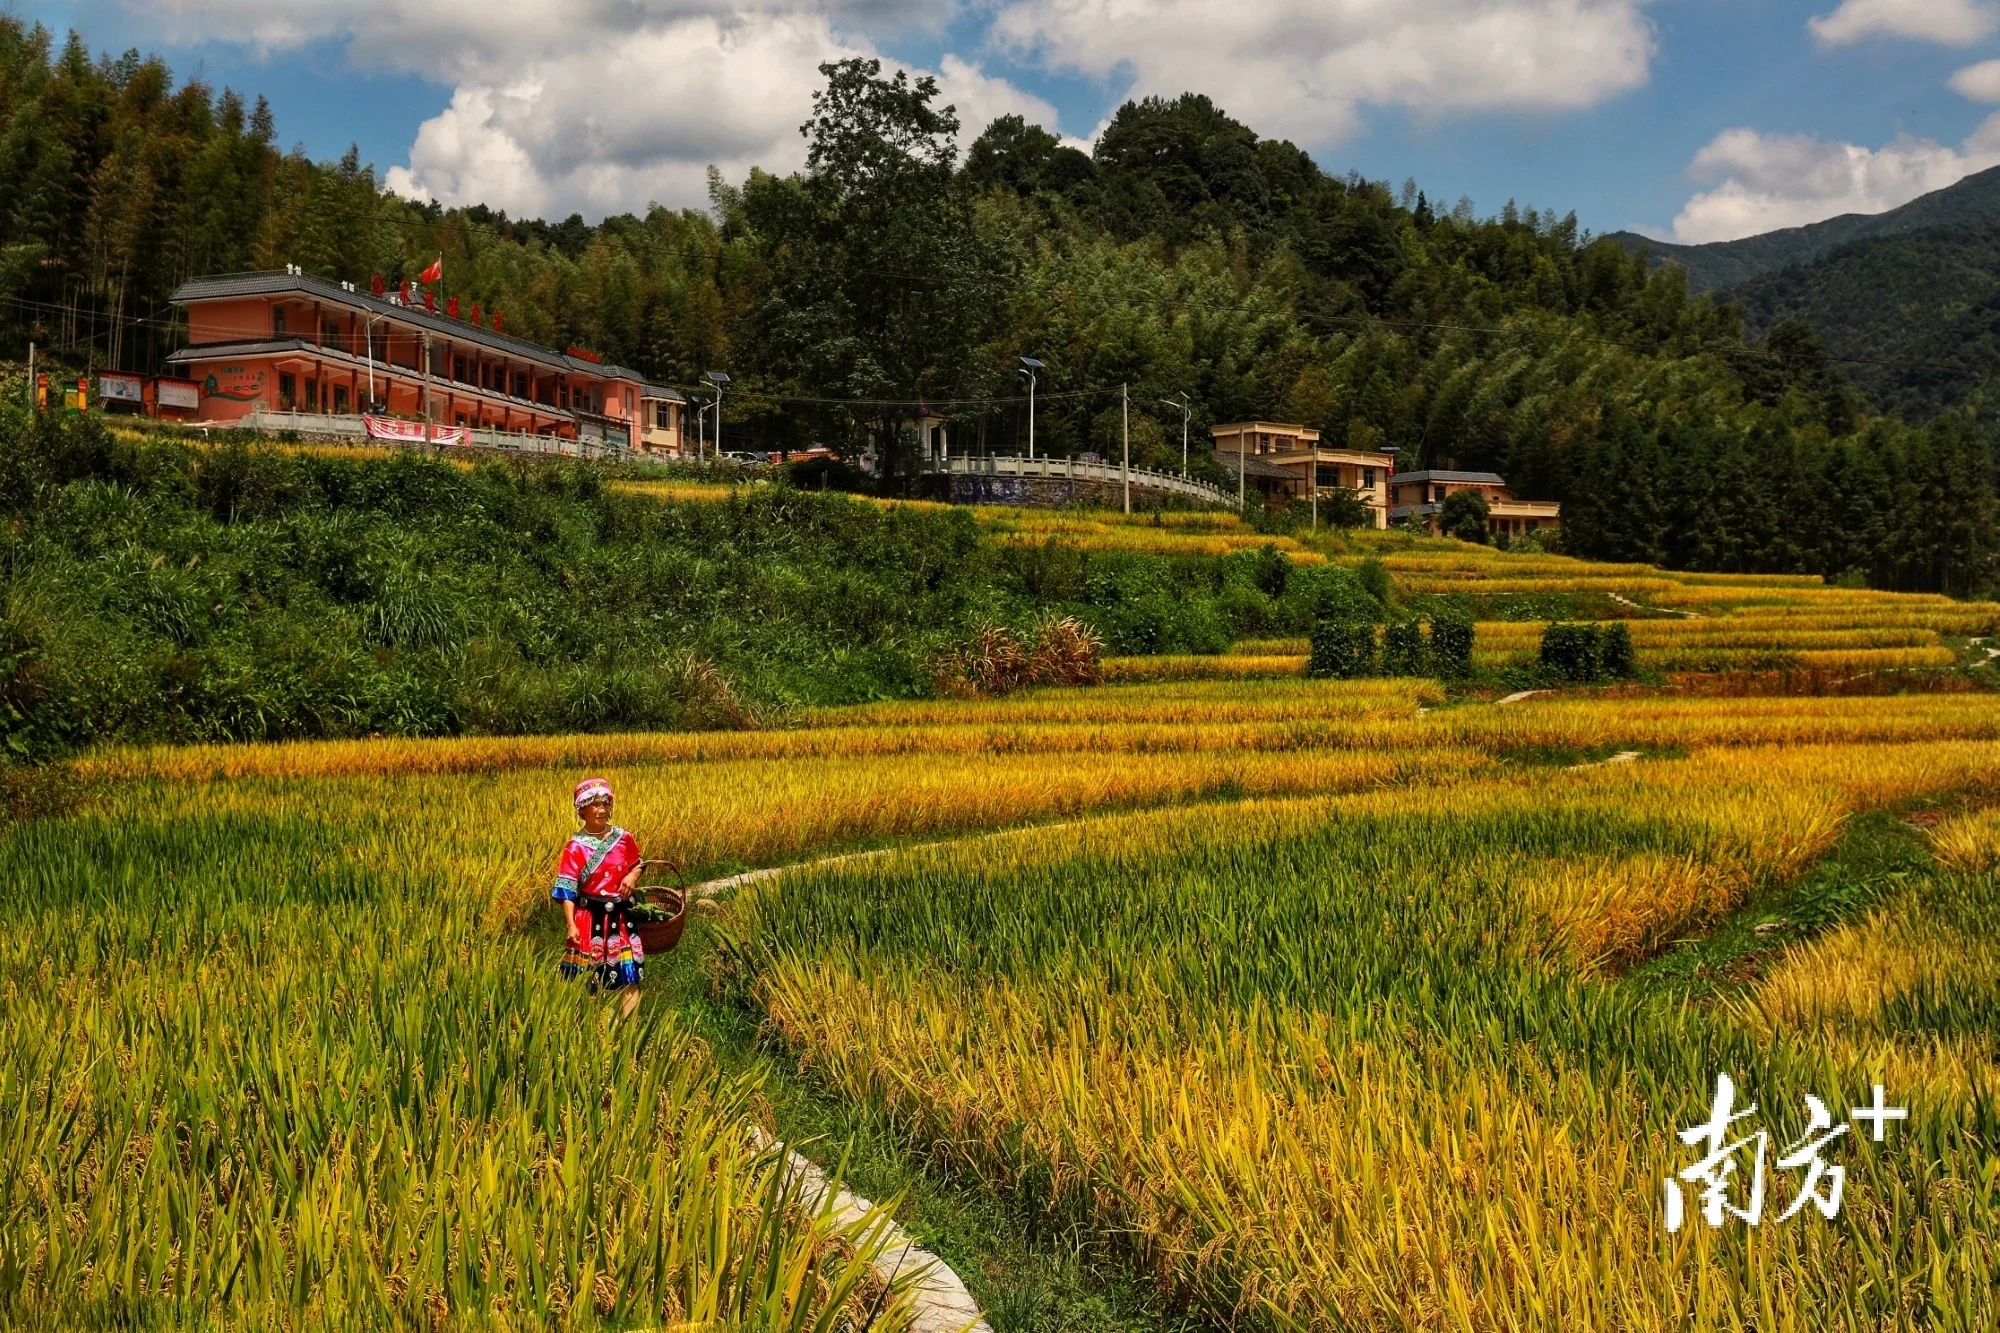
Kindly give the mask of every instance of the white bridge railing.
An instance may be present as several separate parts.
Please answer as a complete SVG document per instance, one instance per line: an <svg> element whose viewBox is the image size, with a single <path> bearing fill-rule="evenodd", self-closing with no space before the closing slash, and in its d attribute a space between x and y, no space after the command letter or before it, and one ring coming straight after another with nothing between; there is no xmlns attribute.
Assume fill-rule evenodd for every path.
<svg viewBox="0 0 2000 1333"><path fill-rule="evenodd" d="M289 430L304 436L329 436L389 446L432 447L421 442L369 437L362 416L292 411L257 411L234 423L237 427L267 434ZM476 428L452 428L465 430L467 446L524 453L600 458L632 455L633 451L622 444L589 438L574 440L522 431L511 432Z"/></svg>
<svg viewBox="0 0 2000 1333"><path fill-rule="evenodd" d="M932 459L925 470L933 473L956 476L984 476L1056 479L1122 485L1128 476L1133 486L1176 493L1221 506L1236 507L1237 497L1209 483L1178 475L1137 468L1126 470L1122 465L1082 462L1067 458L1027 458L1016 456L956 457L941 461Z"/></svg>

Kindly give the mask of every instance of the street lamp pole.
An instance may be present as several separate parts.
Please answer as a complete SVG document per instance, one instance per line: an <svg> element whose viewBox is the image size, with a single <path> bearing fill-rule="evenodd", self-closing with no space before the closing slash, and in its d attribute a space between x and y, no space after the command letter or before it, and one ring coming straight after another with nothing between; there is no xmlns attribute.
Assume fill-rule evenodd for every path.
<svg viewBox="0 0 2000 1333"><path fill-rule="evenodd" d="M372 324L386 317L379 315L367 315L364 327L364 338L368 369L369 397L369 411L373 412L375 408L373 363Z"/></svg>
<svg viewBox="0 0 2000 1333"><path fill-rule="evenodd" d="M1121 403L1123 443L1122 475L1123 483L1123 507L1126 514L1131 513L1130 494L1131 483L1130 474L1129 445L1129 385L1121 384Z"/></svg>
<svg viewBox="0 0 2000 1333"><path fill-rule="evenodd" d="M1190 476L1189 461L1189 421L1191 406L1184 392L1179 401L1164 399L1160 400L1163 404L1180 410L1183 415L1183 475L1185 479Z"/></svg>
<svg viewBox="0 0 2000 1333"><path fill-rule="evenodd" d="M725 386L731 379L726 373L712 370L705 373L706 377L714 387L715 399L713 404L717 429L715 440L715 457L720 460L723 424L721 414L721 405Z"/></svg>
<svg viewBox="0 0 2000 1333"><path fill-rule="evenodd" d="M1033 460L1035 456L1035 406L1036 372L1045 366L1042 361L1027 357L1019 357L1023 368L1019 373L1025 374L1030 380L1029 406L1030 410L1028 459Z"/></svg>

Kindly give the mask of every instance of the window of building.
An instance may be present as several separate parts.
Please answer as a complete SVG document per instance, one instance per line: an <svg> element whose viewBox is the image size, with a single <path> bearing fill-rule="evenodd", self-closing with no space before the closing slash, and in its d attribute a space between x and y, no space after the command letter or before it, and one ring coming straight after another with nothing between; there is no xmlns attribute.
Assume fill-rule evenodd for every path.
<svg viewBox="0 0 2000 1333"><path fill-rule="evenodd" d="M343 334L340 325L334 321L326 321L322 323L321 340L323 345L339 348L343 347Z"/></svg>
<svg viewBox="0 0 2000 1333"><path fill-rule="evenodd" d="M1432 487L1432 492L1431 503L1441 503L1445 495L1445 487L1441 484L1437 484Z"/></svg>
<svg viewBox="0 0 2000 1333"><path fill-rule="evenodd" d="M350 409L349 388L344 385L336 385L333 390L334 413L346 415Z"/></svg>
<svg viewBox="0 0 2000 1333"><path fill-rule="evenodd" d="M467 416L463 413L457 413L455 416L455 425L464 426L467 424Z"/></svg>
<svg viewBox="0 0 2000 1333"><path fill-rule="evenodd" d="M279 403L281 410L294 410L296 403L296 383L294 375L288 372L281 372L278 377L279 395Z"/></svg>
<svg viewBox="0 0 2000 1333"><path fill-rule="evenodd" d="M305 381L305 406L308 411L318 411L318 380L309 378Z"/></svg>
<svg viewBox="0 0 2000 1333"><path fill-rule="evenodd" d="M567 384L559 384L557 390L559 406L566 409L569 407L569 392Z"/></svg>
<svg viewBox="0 0 2000 1333"><path fill-rule="evenodd" d="M453 371L452 378L457 382L468 383L468 371L466 359L462 356L455 356L452 361Z"/></svg>
<svg viewBox="0 0 2000 1333"><path fill-rule="evenodd" d="M657 402L655 411L656 427L661 430L671 430L671 410L669 402Z"/></svg>

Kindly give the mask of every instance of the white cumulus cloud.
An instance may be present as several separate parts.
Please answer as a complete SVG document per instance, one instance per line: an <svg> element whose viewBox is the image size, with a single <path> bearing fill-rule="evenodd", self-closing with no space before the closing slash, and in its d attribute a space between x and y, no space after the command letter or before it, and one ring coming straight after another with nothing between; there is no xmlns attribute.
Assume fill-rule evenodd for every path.
<svg viewBox="0 0 2000 1333"><path fill-rule="evenodd" d="M1953 90L1972 100L1991 103L2000 103L2000 60L1989 60L1957 70L1948 81Z"/></svg>
<svg viewBox="0 0 2000 1333"><path fill-rule="evenodd" d="M887 31L933 28L956 12L957 0L774 0L761 9L702 0L469 0L164 0L182 35L236 41L270 52L312 41L341 41L356 64L413 72L452 85L450 105L418 127L406 164L390 168L386 183L400 193L455 204L482 202L517 215L559 216L574 210L596 217L657 202L697 207L706 201L709 165L738 180L754 165L781 172L802 165L805 145L798 128L809 116L821 62L879 54L863 27ZM1014 112L1054 128L1058 115L1048 103L984 72L975 62L947 55L937 72L943 101L956 104L968 142L995 116Z"/></svg>
<svg viewBox="0 0 2000 1333"><path fill-rule="evenodd" d="M1008 111L1057 129L1055 109L977 63L981 43L1048 71L1081 72L1119 96L1202 92L1259 132L1324 147L1358 131L1365 107L1400 107L1426 115L1565 111L1593 106L1647 81L1656 40L1642 0L748 0L133 0L81 0L86 5L122 4L132 27L171 41L231 41L265 53L338 42L358 66L415 73L453 89L449 106L418 128L406 162L389 175L398 191L545 215L701 203L711 162L736 178L752 163L783 172L803 159L799 134L823 60L875 53L894 36L922 30L936 39L984 23L985 35L942 56L935 72L971 136Z"/></svg>
<svg viewBox="0 0 2000 1333"><path fill-rule="evenodd" d="M1903 136L1878 149L1804 135L1766 134L1743 127L1721 133L1695 155L1689 173L1711 187L1695 194L1675 218L1670 239L1684 243L1722 241L1815 222L1843 213L1880 213L2000 163L2000 114L1986 121L1957 149L1929 139Z"/></svg>
<svg viewBox="0 0 2000 1333"><path fill-rule="evenodd" d="M1931 41L1954 46L1965 46L1978 42L1992 32L2000 20L1992 5L1978 0L1844 0L1832 13L1808 19L1808 26L1818 39L1829 45L1847 45L1875 36L1891 36Z"/></svg>
<svg viewBox="0 0 2000 1333"><path fill-rule="evenodd" d="M1408 107L1423 112L1536 111L1584 108L1645 83L1656 41L1640 0L1160 0L1014 0L998 10L992 36L1022 56L1099 78L1128 79L1131 97L1200 91L1261 133L1325 145L1354 131L1363 105Z"/></svg>

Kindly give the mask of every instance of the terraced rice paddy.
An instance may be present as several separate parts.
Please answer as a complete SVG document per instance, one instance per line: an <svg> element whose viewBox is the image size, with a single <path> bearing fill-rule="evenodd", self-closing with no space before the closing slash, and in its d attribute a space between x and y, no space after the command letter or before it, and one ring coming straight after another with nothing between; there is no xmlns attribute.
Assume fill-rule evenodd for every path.
<svg viewBox="0 0 2000 1333"><path fill-rule="evenodd" d="M783 730L707 734L352 742L105 753L71 770L72 811L13 828L0 843L0 882L14 927L0 942L0 1074L19 1115L1 1133L0 1307L14 1323L427 1323L487 1317L573 1327L857 1328L872 1305L902 1316L863 1264L872 1240L807 1214L741 1132L760 1104L667 1010L624 1021L556 981L542 885L578 771L608 769L643 846L705 873L888 845L887 855L796 870L725 903L716 977L755 1009L826 1094L879 1108L914 1155L1049 1214L1196 1316L1243 1328L1990 1328L2000 1261L1995 982L2000 976L2000 712L1985 695L1789 699L1537 698L1518 705L1451 705L1427 682L1163 682L820 711ZM1723 1069L1762 1107L1780 1144L1804 1128L1804 1093L1856 1106L1879 1081L1912 1113L1887 1142L1845 1145L1847 1205L1838 1217L1665 1232L1659 1194ZM1813 872L1867 810L1940 805L1910 872L1696 1000L1644 983L1651 966Z"/></svg>
<svg viewBox="0 0 2000 1333"><path fill-rule="evenodd" d="M835 1090L885 1109L914 1147L1002 1193L1028 1192L1217 1321L1272 1328L1984 1328L2000 1309L2000 1122L1994 1117L1999 886L1990 870L1991 812L1938 824L1939 865L1897 884L1871 911L1762 963L1718 1001L1692 1006L1638 982L1642 964L1806 873L1864 810L2000 799L1990 700L1914 699L1625 702L1452 709L1404 724L1443 727L1497 762L1354 793L1125 814L929 847L779 878L732 905L733 967L793 1050ZM1660 1184L1688 1163L1675 1132L1704 1118L1715 1073L1730 1070L1782 1145L1801 1135L1807 1092L1846 1108L1883 1081L1912 1112L1898 1137L1844 1151L1848 1207L1837 1216L1667 1233ZM1617 744L1662 754L1630 764L1564 769L1507 762L1504 756Z"/></svg>

